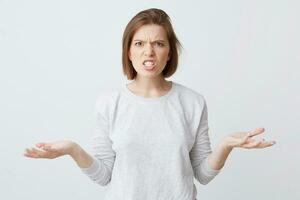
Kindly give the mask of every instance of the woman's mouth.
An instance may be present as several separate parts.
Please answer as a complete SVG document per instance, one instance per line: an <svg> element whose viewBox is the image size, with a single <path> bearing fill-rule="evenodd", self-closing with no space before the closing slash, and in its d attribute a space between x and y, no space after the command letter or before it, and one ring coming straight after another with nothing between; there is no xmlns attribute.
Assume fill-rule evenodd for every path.
<svg viewBox="0 0 300 200"><path fill-rule="evenodd" d="M143 62L143 68L147 71L153 71L155 67L155 63L156 62L147 60Z"/></svg>

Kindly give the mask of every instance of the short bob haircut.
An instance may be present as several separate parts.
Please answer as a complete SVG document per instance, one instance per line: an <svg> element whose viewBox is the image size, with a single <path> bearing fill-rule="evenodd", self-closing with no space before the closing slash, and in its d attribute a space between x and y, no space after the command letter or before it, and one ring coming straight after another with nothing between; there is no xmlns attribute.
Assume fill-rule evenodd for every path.
<svg viewBox="0 0 300 200"><path fill-rule="evenodd" d="M129 58L129 53L132 40L135 33L141 26L145 25L154 24L162 26L165 29L170 47L170 53L169 51L170 58L167 63L162 73L163 77L165 78L169 77L174 74L177 68L178 62L178 51L182 46L177 38L172 26L171 21L167 13L160 9L154 8L144 10L136 14L130 21L127 25L124 31L122 41L122 57L123 71L124 75L126 75L128 80L134 80L137 74Z"/></svg>

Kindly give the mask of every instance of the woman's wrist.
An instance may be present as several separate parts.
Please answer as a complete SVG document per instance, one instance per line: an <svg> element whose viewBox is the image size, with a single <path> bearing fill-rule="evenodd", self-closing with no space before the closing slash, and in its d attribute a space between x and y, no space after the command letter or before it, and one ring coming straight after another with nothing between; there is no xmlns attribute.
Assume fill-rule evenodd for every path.
<svg viewBox="0 0 300 200"><path fill-rule="evenodd" d="M225 136L222 140L220 144L221 148L222 148L227 151L232 151L234 147L230 145L230 142L228 140L228 136Z"/></svg>
<svg viewBox="0 0 300 200"><path fill-rule="evenodd" d="M86 152L81 147L81 146L74 142L71 145L70 152L69 154L72 158L77 164L78 166L82 168L86 168L90 167L93 161L92 157Z"/></svg>
<svg viewBox="0 0 300 200"><path fill-rule="evenodd" d="M210 169L219 170L224 166L226 160L233 148L229 145L228 140L225 136L210 155L209 160L209 166L212 168Z"/></svg>

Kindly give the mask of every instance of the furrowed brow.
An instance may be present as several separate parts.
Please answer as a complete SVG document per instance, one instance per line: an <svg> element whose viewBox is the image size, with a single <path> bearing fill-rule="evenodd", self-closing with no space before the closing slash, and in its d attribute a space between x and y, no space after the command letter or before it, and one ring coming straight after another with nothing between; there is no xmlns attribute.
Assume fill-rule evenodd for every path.
<svg viewBox="0 0 300 200"><path fill-rule="evenodd" d="M157 42L166 43L166 40L160 39L154 41L152 42Z"/></svg>
<svg viewBox="0 0 300 200"><path fill-rule="evenodd" d="M159 40L155 40L151 43L158 42L165 43L168 41L161 39L157 39ZM135 39L132 41L137 41L146 42L146 41L139 39Z"/></svg>

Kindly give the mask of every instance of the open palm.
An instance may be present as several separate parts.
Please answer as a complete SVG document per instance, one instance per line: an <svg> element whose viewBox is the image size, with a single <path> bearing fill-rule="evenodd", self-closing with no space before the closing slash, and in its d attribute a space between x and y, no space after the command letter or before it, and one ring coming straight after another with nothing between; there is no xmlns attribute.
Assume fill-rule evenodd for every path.
<svg viewBox="0 0 300 200"><path fill-rule="evenodd" d="M65 155L70 154L74 145L74 142L67 140L60 140L62 141L58 141L49 143L44 143L42 142L35 145L38 148L26 148L24 153L23 155L27 157L36 158L45 158L52 159L61 156Z"/></svg>
<svg viewBox="0 0 300 200"><path fill-rule="evenodd" d="M275 141L265 141L264 139L260 140L255 140L253 137L257 135L261 134L266 130L263 128L258 128L248 132L238 132L228 135L226 138L227 145L232 148L237 147L250 149L251 148L265 148L271 146L275 144Z"/></svg>

